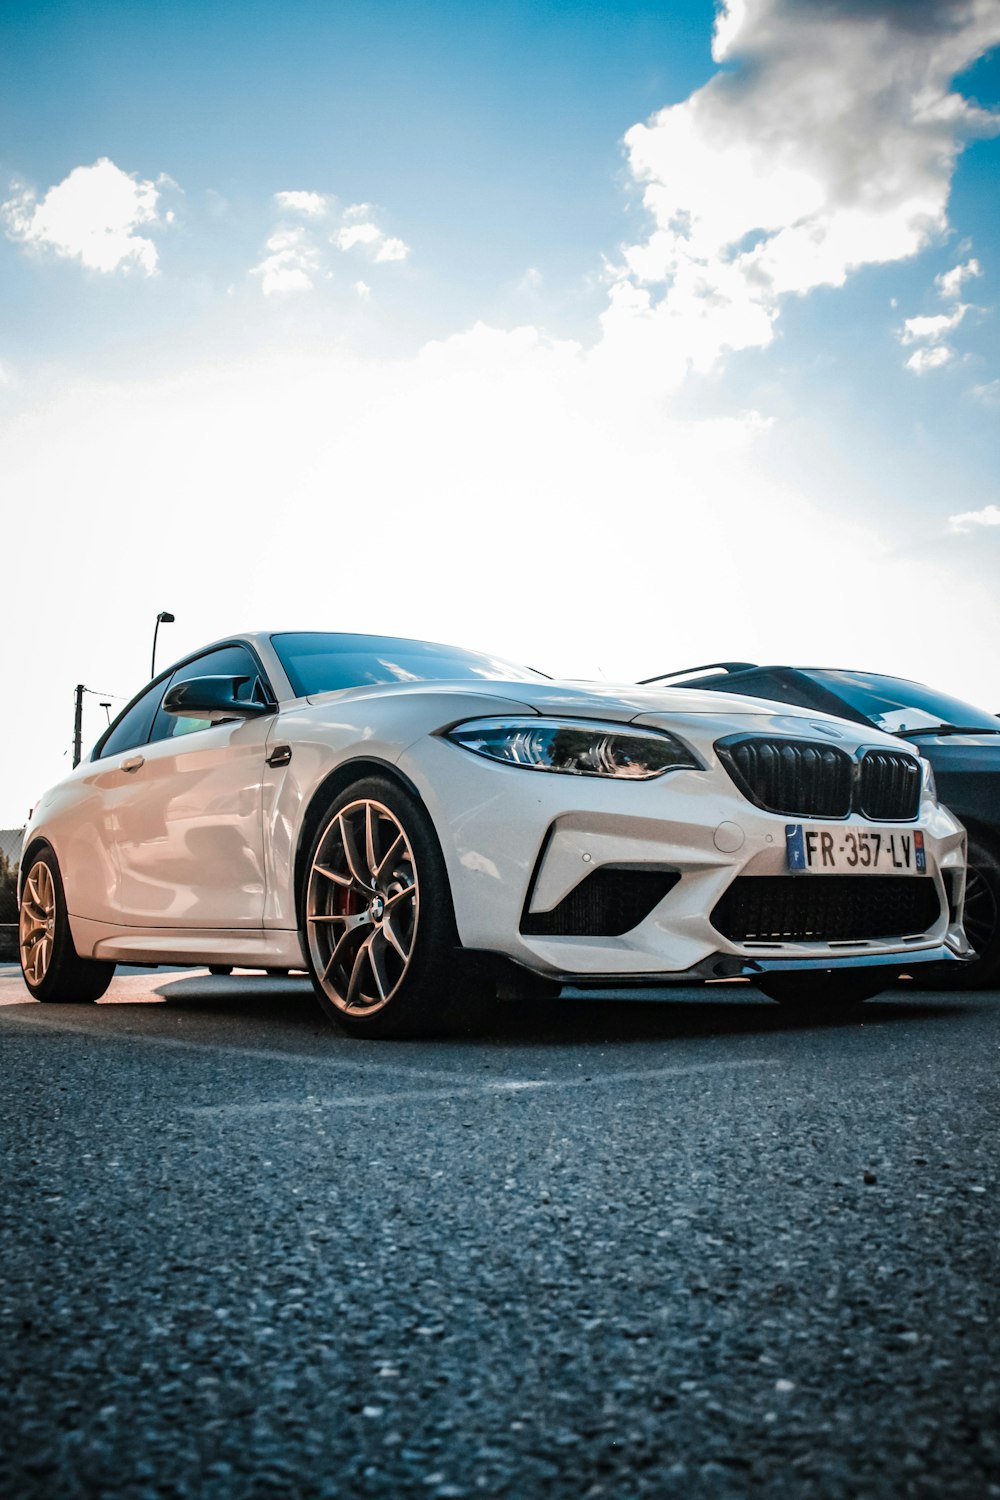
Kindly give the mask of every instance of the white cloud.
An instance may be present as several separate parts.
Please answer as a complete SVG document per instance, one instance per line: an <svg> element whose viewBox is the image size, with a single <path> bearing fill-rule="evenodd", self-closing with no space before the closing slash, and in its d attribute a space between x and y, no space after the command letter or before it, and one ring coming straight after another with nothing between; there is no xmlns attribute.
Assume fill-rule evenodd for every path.
<svg viewBox="0 0 1000 1500"><path fill-rule="evenodd" d="M170 180L162 177L155 183L122 170L106 157L90 166L76 167L39 201L31 190L23 187L0 208L9 239L40 249L50 249L61 257L79 259L85 266L104 273L137 268L150 276L157 268L157 248L152 240L135 232L139 227L159 223L157 207L161 187Z"/></svg>
<svg viewBox="0 0 1000 1500"><path fill-rule="evenodd" d="M287 190L274 193L275 201L281 210L309 218L323 217L329 212L334 201L329 196L312 191Z"/></svg>
<svg viewBox="0 0 1000 1500"><path fill-rule="evenodd" d="M905 345L921 340L926 340L931 343L938 343L962 321L968 309L968 304L960 304L949 314L915 316L905 320L899 340Z"/></svg>
<svg viewBox="0 0 1000 1500"><path fill-rule="evenodd" d="M918 348L906 361L906 368L918 375L923 375L933 370L941 368L952 361L956 355L953 348L945 344L938 343L932 346Z"/></svg>
<svg viewBox="0 0 1000 1500"><path fill-rule="evenodd" d="M371 296L371 287L361 279L354 283L354 291L361 300L366 302L370 300Z"/></svg>
<svg viewBox="0 0 1000 1500"><path fill-rule="evenodd" d="M337 212L337 200L332 195L303 190L277 192L273 197L281 215L281 221L266 243L264 256L249 274L261 277L261 288L265 295L312 290L320 278L329 278L330 245L343 252L361 249L374 264L403 260L410 250L401 239L387 236L371 217L372 205L359 203ZM325 227L320 233L319 222L337 213L339 225L331 232ZM357 281L355 289L366 284Z"/></svg>
<svg viewBox="0 0 1000 1500"><path fill-rule="evenodd" d="M377 244L382 238L382 233L373 222L364 222L349 225L338 230L331 238L336 247L344 251L348 251L357 245L370 245Z"/></svg>
<svg viewBox="0 0 1000 1500"><path fill-rule="evenodd" d="M949 299L958 297L964 282L969 279L981 276L981 268L977 259L972 258L963 264L957 265L949 271L941 274L934 280L939 289L941 296Z"/></svg>
<svg viewBox="0 0 1000 1500"><path fill-rule="evenodd" d="M1000 379L973 386L971 393L973 397L988 406L1000 406Z"/></svg>
<svg viewBox="0 0 1000 1500"><path fill-rule="evenodd" d="M706 370L727 351L769 344L783 296L840 284L858 267L910 257L945 230L952 169L965 137L997 131L998 119L950 90L951 78L1000 39L1000 9L993 0L936 0L905 6L885 1L728 0L719 12L714 51L727 67L700 90L626 133L628 162L654 226L646 239L624 249L604 326L606 338L661 361L661 378L676 383L690 366Z"/></svg>
<svg viewBox="0 0 1000 1500"><path fill-rule="evenodd" d="M995 504L989 504L979 511L961 513L949 517L949 529L954 532L963 533L967 532L974 527L991 527L1000 526L1000 507Z"/></svg>
<svg viewBox="0 0 1000 1500"><path fill-rule="evenodd" d="M401 261L409 255L409 248L400 238L386 237L380 244L375 257L376 262L388 262Z"/></svg>
<svg viewBox="0 0 1000 1500"><path fill-rule="evenodd" d="M252 268L251 274L260 276L262 292L268 296L278 294L309 291L313 288L315 275L321 270L320 254L311 237L301 227L276 231L266 242L266 254L258 265Z"/></svg>
<svg viewBox="0 0 1000 1500"><path fill-rule="evenodd" d="M331 236L331 241L339 250L347 252L359 247L367 248L376 263L400 261L408 256L409 248L402 239L388 236L370 218L361 216L370 212L372 205L360 204L347 209L342 217L345 223Z"/></svg>

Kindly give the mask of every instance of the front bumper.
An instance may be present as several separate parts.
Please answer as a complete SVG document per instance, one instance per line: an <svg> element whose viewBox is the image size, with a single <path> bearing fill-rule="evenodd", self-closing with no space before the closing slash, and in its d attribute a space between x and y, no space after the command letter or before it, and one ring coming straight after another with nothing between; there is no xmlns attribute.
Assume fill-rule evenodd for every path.
<svg viewBox="0 0 1000 1500"><path fill-rule="evenodd" d="M852 967L949 961L973 956L961 926L965 863L965 832L947 810L925 799L916 827L924 833L928 876L936 888L939 916L926 930L848 942L731 942L709 920L731 883L741 876L788 876L784 831L787 818L756 808L740 794L717 762L704 771L681 770L649 782L615 781L533 772L492 762L432 736L413 745L399 763L415 784L437 827L448 871L460 941L465 948L501 954L531 971L570 983L617 981L655 983L756 974L770 969ZM590 872L606 864L673 871L681 878L635 927L621 935L537 936L521 931L524 914L551 911ZM879 827L855 815L830 827Z"/></svg>

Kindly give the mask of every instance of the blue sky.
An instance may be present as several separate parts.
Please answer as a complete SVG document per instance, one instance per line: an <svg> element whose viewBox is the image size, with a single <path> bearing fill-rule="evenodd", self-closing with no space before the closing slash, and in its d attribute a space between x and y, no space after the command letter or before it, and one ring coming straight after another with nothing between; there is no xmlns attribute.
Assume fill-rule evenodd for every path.
<svg viewBox="0 0 1000 1500"><path fill-rule="evenodd" d="M718 656L810 660L905 672L999 709L1000 419L999 10L994 0L735 0L725 4L364 3L61 4L5 6L0 17L0 477L17 565L1 606L9 642L34 618L32 660L13 664L16 700L36 702L30 757L0 768L0 824L17 823L41 788L65 769L75 682L126 696L142 685L155 610L175 612L162 649L174 655L242 626L384 629L483 646L567 673L627 678ZM104 718L88 697L88 739Z"/></svg>

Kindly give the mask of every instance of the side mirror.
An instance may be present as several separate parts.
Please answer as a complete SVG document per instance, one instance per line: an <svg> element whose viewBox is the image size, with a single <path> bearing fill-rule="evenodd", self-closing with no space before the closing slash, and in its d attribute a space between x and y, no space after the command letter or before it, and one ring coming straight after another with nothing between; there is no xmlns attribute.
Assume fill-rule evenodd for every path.
<svg viewBox="0 0 1000 1500"><path fill-rule="evenodd" d="M249 677L219 677L194 678L174 685L167 691L162 704L163 711L170 714L219 722L227 719L255 717L275 713L274 707L256 700L253 696L256 680Z"/></svg>

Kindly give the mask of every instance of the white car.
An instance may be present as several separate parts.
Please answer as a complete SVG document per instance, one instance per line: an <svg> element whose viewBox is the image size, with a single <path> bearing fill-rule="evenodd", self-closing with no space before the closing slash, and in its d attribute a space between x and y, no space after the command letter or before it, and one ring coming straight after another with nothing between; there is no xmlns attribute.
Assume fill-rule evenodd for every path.
<svg viewBox="0 0 1000 1500"><path fill-rule="evenodd" d="M889 735L804 709L696 691L563 683L478 653L411 640L336 633L254 632L217 642L163 673L132 701L75 771L39 800L26 831L21 869L20 952L26 984L38 1000L93 1001L105 991L117 964L184 963L310 971L323 1010L349 1031L366 1036L400 1035L455 1020L488 978L519 976L530 986L679 982L746 975L772 998L818 1004L857 1003L884 988L903 967L969 957L961 922L966 864L964 829L937 801L928 763Z"/></svg>

